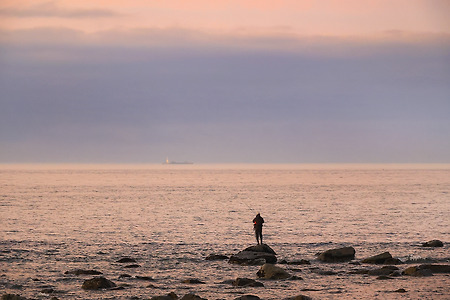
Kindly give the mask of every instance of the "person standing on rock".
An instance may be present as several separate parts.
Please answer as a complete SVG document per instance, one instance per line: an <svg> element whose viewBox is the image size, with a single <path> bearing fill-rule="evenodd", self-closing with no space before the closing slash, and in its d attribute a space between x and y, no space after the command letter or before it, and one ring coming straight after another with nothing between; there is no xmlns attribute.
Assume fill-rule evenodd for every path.
<svg viewBox="0 0 450 300"><path fill-rule="evenodd" d="M262 244L263 244L262 231L264 220L260 215L260 213L259 212L253 220L255 235L258 245L261 243Z"/></svg>

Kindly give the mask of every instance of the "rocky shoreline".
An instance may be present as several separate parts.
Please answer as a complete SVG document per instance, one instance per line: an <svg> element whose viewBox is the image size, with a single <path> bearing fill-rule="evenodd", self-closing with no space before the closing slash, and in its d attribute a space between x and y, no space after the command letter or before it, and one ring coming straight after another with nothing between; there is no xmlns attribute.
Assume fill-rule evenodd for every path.
<svg viewBox="0 0 450 300"><path fill-rule="evenodd" d="M437 264L433 263L415 264L406 264L399 259L394 257L387 251L359 260L355 260L356 250L350 246L330 249L316 254L317 259L312 262L304 259L288 261L284 259L279 262L276 252L269 246L265 244L249 247L230 256L222 254L211 254L204 260L213 262L226 260L230 264L244 266L260 266L256 274L251 274L246 278L240 277L227 280L219 283L233 288L254 288L252 291L265 287L265 282L276 281L300 281L305 280L296 273L308 273L320 276L327 276L347 274L353 276L369 276L381 280L393 280L397 278L428 277L440 274L450 274L450 264ZM64 272L66 276L84 277L91 276L95 277L85 279L79 289L87 291L118 291L130 288L130 281L148 282L148 288L158 288L153 284L156 280L150 276L121 274L117 280L109 279L101 271L95 270L74 269ZM172 292L147 298L131 297L135 300L145 299L156 300L201 300L205 299L195 293L189 292L180 297L173 290ZM64 298L63 292L54 290L52 286L43 286L39 293L48 299L59 300L58 296ZM141 268L136 259L129 257L123 257L114 262L123 265L124 270ZM184 284L192 286L205 284L204 280L197 278L187 278L179 280ZM2 295L2 300L26 300L35 299L23 297L19 294L8 293ZM433 240L422 244L422 247L444 247L443 241ZM310 294L297 294L284 300L315 299ZM258 295L246 294L235 298L235 300L253 300L260 299ZM327 270L326 266L344 266L349 270ZM409 293L405 288L390 291L394 293ZM317 289L302 288L303 292L313 292Z"/></svg>

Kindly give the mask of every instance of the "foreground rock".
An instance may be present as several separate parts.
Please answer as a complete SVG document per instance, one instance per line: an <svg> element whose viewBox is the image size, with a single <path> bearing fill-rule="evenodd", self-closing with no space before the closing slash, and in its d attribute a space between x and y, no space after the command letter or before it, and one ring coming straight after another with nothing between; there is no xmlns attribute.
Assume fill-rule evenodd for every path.
<svg viewBox="0 0 450 300"><path fill-rule="evenodd" d="M356 250L352 247L342 247L344 248L331 249L321 253L318 255L318 259L325 262L340 262L353 260L355 257Z"/></svg>
<svg viewBox="0 0 450 300"><path fill-rule="evenodd" d="M422 244L422 247L443 247L443 242L439 240L432 240L427 242L426 242Z"/></svg>
<svg viewBox="0 0 450 300"><path fill-rule="evenodd" d="M276 254L274 250L265 244L260 245L249 247L230 257L229 262L233 264L248 265L262 265L265 263L272 263L272 264L277 262Z"/></svg>
<svg viewBox="0 0 450 300"><path fill-rule="evenodd" d="M399 259L393 258L391 254L389 252L385 252L374 256L372 256L361 261L362 263L377 264L388 264L393 265L398 264L402 264L402 263Z"/></svg>
<svg viewBox="0 0 450 300"><path fill-rule="evenodd" d="M89 290L95 290L112 288L116 287L116 284L109 280L103 277L96 277L96 278L85 280L82 286L82 289Z"/></svg>
<svg viewBox="0 0 450 300"><path fill-rule="evenodd" d="M283 269L272 264L266 263L260 269L257 273L257 276L260 278L276 280L279 279L287 279L291 277L291 275Z"/></svg>

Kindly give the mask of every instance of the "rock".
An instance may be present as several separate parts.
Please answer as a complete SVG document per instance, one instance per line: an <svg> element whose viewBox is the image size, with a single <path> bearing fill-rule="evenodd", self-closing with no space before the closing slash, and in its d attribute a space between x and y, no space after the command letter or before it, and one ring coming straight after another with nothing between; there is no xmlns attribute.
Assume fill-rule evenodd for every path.
<svg viewBox="0 0 450 300"><path fill-rule="evenodd" d="M401 289L398 289L392 292L401 293L406 293L407 291L403 288L399 288Z"/></svg>
<svg viewBox="0 0 450 300"><path fill-rule="evenodd" d="M344 248L331 249L326 251L319 254L318 259L325 262L339 262L353 260L355 257L356 250L352 247L342 247Z"/></svg>
<svg viewBox="0 0 450 300"><path fill-rule="evenodd" d="M172 292L167 295L163 296L155 296L150 299L151 300L174 300L178 299L178 296L173 292Z"/></svg>
<svg viewBox="0 0 450 300"><path fill-rule="evenodd" d="M180 300L208 300L204 298L201 298L201 297L194 294L189 293L189 294L184 295Z"/></svg>
<svg viewBox="0 0 450 300"><path fill-rule="evenodd" d="M243 295L245 296L241 296L234 299L235 300L260 300L262 299L257 296L251 295Z"/></svg>
<svg viewBox="0 0 450 300"><path fill-rule="evenodd" d="M443 242L439 240L432 240L427 242L426 242L422 244L422 247L443 247Z"/></svg>
<svg viewBox="0 0 450 300"><path fill-rule="evenodd" d="M287 262L288 265L309 265L311 264L310 261L302 259L300 260L298 260Z"/></svg>
<svg viewBox="0 0 450 300"><path fill-rule="evenodd" d="M233 286L246 287L264 287L264 284L260 282L256 281L252 279L246 278L236 278L232 283Z"/></svg>
<svg viewBox="0 0 450 300"><path fill-rule="evenodd" d="M139 280L150 281L154 281L154 279L152 277L148 276L135 276L135 278Z"/></svg>
<svg viewBox="0 0 450 300"><path fill-rule="evenodd" d="M350 271L349 274L369 274L367 273L371 270L365 269L354 269Z"/></svg>
<svg viewBox="0 0 450 300"><path fill-rule="evenodd" d="M309 297L304 295L298 295L296 296L283 299L286 300L311 300L313 299Z"/></svg>
<svg viewBox="0 0 450 300"><path fill-rule="evenodd" d="M276 255L274 251L268 245L265 244L249 247L230 257L229 262L230 263L244 265L261 265L265 263L276 263L277 261Z"/></svg>
<svg viewBox="0 0 450 300"><path fill-rule="evenodd" d="M382 276L382 275L386 276L390 275L396 271L399 270L397 267L393 266L385 266L379 269L371 270L368 271L368 275Z"/></svg>
<svg viewBox="0 0 450 300"><path fill-rule="evenodd" d="M339 273L329 270L313 269L311 269L311 272L321 275L336 275Z"/></svg>
<svg viewBox="0 0 450 300"><path fill-rule="evenodd" d="M212 261L219 260L224 260L229 259L229 257L224 255L216 254L210 254L207 258L206 256L206 260Z"/></svg>
<svg viewBox="0 0 450 300"><path fill-rule="evenodd" d="M4 300L27 300L26 298L16 294L4 294L1 299Z"/></svg>
<svg viewBox="0 0 450 300"><path fill-rule="evenodd" d="M380 254L366 258L367 259L362 260L362 263L379 264L384 264L386 260L393 259L392 255L388 252L385 252Z"/></svg>
<svg viewBox="0 0 450 300"><path fill-rule="evenodd" d="M124 257L120 259L116 262L119 263L136 263L136 260L132 258L128 257Z"/></svg>
<svg viewBox="0 0 450 300"><path fill-rule="evenodd" d="M51 294L55 292L53 288L45 288L44 290L43 288L40 292L40 293L47 294Z"/></svg>
<svg viewBox="0 0 450 300"><path fill-rule="evenodd" d="M191 284L204 284L206 283L200 280L195 278L190 278L192 279L186 279L182 281L182 283Z"/></svg>
<svg viewBox="0 0 450 300"><path fill-rule="evenodd" d="M402 273L403 275L419 277L432 276L433 274L431 270L429 269L420 269L420 267L415 266L405 269Z"/></svg>
<svg viewBox="0 0 450 300"><path fill-rule="evenodd" d="M116 287L116 284L109 280L103 277L96 277L96 278L85 280L82 286L82 289L88 290L92 290L105 289Z"/></svg>
<svg viewBox="0 0 450 300"><path fill-rule="evenodd" d="M428 264L424 264L419 266L420 269L428 269L432 271L434 273L450 273L450 265L440 265Z"/></svg>
<svg viewBox="0 0 450 300"><path fill-rule="evenodd" d="M257 273L258 278L271 279L286 279L291 277L291 275L283 269L272 264L267 263L263 265Z"/></svg>
<svg viewBox="0 0 450 300"><path fill-rule="evenodd" d="M126 278L131 278L132 276L128 274L121 274L119 277L119 279Z"/></svg>
<svg viewBox="0 0 450 300"><path fill-rule="evenodd" d="M381 275L377 277L377 280L385 280L394 279L392 277L385 275Z"/></svg>
<svg viewBox="0 0 450 300"><path fill-rule="evenodd" d="M94 270L90 270L76 269L77 270L67 271L65 273L66 275L70 274L71 275L102 275L102 272Z"/></svg>
<svg viewBox="0 0 450 300"><path fill-rule="evenodd" d="M142 267L140 265L136 264L130 264L132 265L127 265L123 267L125 268L137 268Z"/></svg>

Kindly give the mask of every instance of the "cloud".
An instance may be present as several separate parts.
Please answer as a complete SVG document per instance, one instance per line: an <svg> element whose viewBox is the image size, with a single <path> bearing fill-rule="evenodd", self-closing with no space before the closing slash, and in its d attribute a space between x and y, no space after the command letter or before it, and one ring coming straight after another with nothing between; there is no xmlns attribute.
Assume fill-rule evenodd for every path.
<svg viewBox="0 0 450 300"><path fill-rule="evenodd" d="M85 9L65 8L59 5L55 2L45 2L45 3L33 5L25 8L4 8L0 9L0 16L12 17L25 18L88 18L111 17L115 17L121 14L114 11L106 9Z"/></svg>

